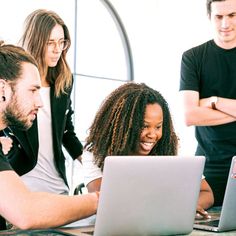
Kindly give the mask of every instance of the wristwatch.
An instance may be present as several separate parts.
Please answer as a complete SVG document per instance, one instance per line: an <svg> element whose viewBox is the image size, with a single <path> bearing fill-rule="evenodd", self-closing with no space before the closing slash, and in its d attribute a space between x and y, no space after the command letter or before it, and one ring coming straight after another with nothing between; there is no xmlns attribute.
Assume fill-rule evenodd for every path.
<svg viewBox="0 0 236 236"><path fill-rule="evenodd" d="M216 106L217 100L218 102L218 97L217 96L214 96L210 97L211 108L214 110L217 110Z"/></svg>

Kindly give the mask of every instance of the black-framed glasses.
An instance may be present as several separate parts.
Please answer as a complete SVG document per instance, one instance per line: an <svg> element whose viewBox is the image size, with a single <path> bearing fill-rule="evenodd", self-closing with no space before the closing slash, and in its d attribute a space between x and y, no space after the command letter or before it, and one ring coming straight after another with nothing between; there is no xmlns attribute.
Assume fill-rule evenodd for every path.
<svg viewBox="0 0 236 236"><path fill-rule="evenodd" d="M68 39L61 39L57 41L48 41L47 44L49 50L53 50L57 47L59 47L59 49L63 51L63 50L67 49L70 43Z"/></svg>

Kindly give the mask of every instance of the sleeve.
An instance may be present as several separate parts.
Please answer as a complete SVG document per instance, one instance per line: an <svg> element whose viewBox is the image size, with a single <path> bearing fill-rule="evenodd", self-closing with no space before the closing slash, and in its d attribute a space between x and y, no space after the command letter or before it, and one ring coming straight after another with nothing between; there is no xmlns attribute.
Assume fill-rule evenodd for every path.
<svg viewBox="0 0 236 236"><path fill-rule="evenodd" d="M200 70L200 60L198 60L199 56L198 57L194 49L191 49L183 53L181 62L180 77L180 91L183 90L188 90L199 91Z"/></svg>
<svg viewBox="0 0 236 236"><path fill-rule="evenodd" d="M37 162L37 159L35 158L31 155L27 154L25 150L21 144L20 145L19 139L15 136L15 132L17 132L16 134L23 134L23 131L17 130L15 128L13 132L9 127L5 129L4 130L4 135L9 137L12 139L13 143L13 145L8 153L9 154L4 155L4 157L6 157L10 164L10 165L15 172L20 176L27 173L33 169ZM21 135L20 137L22 138L23 136Z"/></svg>
<svg viewBox="0 0 236 236"><path fill-rule="evenodd" d="M69 103L66 116L66 121L65 128L63 136L63 145L72 158L75 159L83 153L83 146L80 141L76 135L75 130L74 132L74 127L72 119L74 112L72 108L72 102L70 97L71 93L71 90L70 90L67 95L69 100Z"/></svg>
<svg viewBox="0 0 236 236"><path fill-rule="evenodd" d="M94 180L102 177L102 172L100 168L94 164L94 158L92 153L87 151L85 151L82 156L82 160L84 176L84 182L85 186L90 182Z"/></svg>
<svg viewBox="0 0 236 236"><path fill-rule="evenodd" d="M5 158L2 152L2 150L0 150L0 171L11 170L12 170L12 169L6 157Z"/></svg>

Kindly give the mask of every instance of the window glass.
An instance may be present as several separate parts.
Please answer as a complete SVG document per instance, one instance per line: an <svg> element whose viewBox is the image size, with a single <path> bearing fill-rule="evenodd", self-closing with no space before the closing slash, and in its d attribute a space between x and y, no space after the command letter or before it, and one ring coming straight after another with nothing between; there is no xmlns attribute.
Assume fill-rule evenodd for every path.
<svg viewBox="0 0 236 236"><path fill-rule="evenodd" d="M100 77L127 80L127 70L125 53L120 35L115 23L109 12L102 2L103 1L85 0L77 0L77 15L76 28L77 32L76 47L76 61L75 70L76 74L88 75Z"/></svg>
<svg viewBox="0 0 236 236"><path fill-rule="evenodd" d="M100 105L107 95L112 91L119 86L125 82L121 81L116 81L104 79L100 79L91 77L80 76L76 75L75 78L77 92L74 94L74 98L75 116L76 132L79 137L81 141L84 141L88 134L88 129L90 126Z"/></svg>

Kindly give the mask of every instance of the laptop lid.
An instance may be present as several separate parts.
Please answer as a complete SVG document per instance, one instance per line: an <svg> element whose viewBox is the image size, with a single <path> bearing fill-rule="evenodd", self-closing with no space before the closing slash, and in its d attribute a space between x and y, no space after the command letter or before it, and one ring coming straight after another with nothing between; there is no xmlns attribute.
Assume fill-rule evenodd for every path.
<svg viewBox="0 0 236 236"><path fill-rule="evenodd" d="M217 222L215 219L211 220L204 221L199 221L195 222L194 227L194 228L206 230L211 231L219 231L219 232L223 231L227 231L236 229L236 177L236 157L233 157L232 160L228 178L225 194L219 220ZM217 225L214 225L216 221Z"/></svg>
<svg viewBox="0 0 236 236"><path fill-rule="evenodd" d="M205 157L155 156L114 156L105 158L105 162L98 209L96 219L94 236L115 235L155 235L186 234L192 231L196 211L196 207L200 189L200 185L205 161Z"/></svg>

